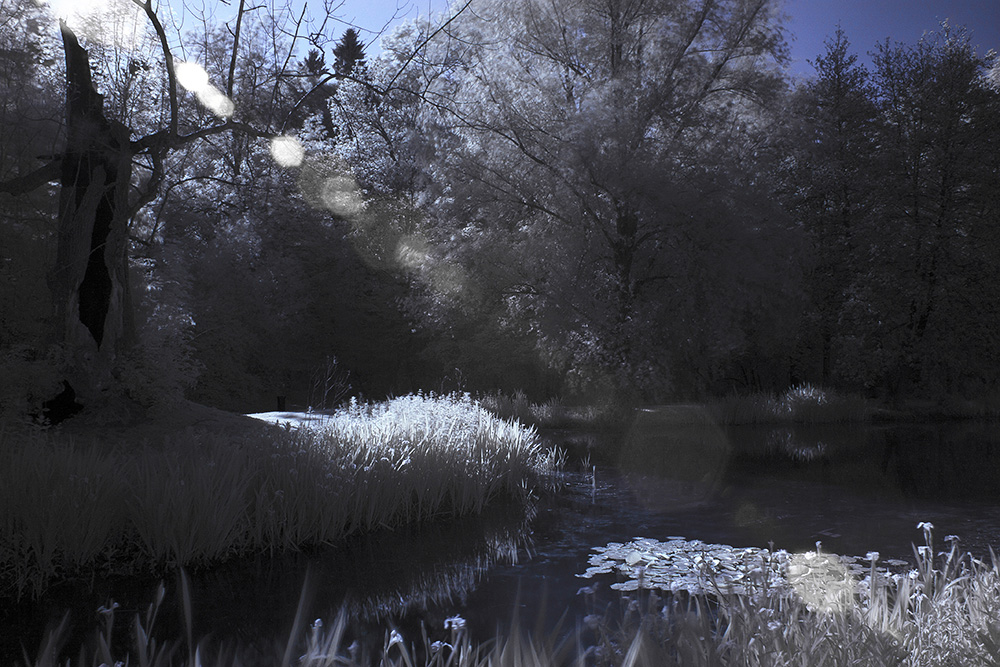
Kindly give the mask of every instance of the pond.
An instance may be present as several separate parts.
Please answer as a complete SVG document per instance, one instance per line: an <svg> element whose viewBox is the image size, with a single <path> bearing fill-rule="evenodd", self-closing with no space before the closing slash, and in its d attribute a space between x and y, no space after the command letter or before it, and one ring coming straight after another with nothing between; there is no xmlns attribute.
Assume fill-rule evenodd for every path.
<svg viewBox="0 0 1000 667"><path fill-rule="evenodd" d="M570 452L563 491L540 502L530 517L499 508L477 518L355 538L335 549L233 562L191 577L194 624L199 632L236 645L247 655L273 656L286 642L300 604L306 619L332 619L342 606L352 619L352 631L380 646L386 624L394 624L419 642L421 624L440 636L448 618L462 617L475 639L487 640L509 625L516 609L521 619L551 628L566 611L565 629L617 599L614 574L583 579L593 548L642 537L664 540L671 536L741 547L772 547L792 552L816 549L850 556L878 550L883 558L912 559L912 543L923 539L916 523L930 521L939 546L949 534L959 535L963 547L983 556L1000 541L1000 431L996 424L965 422L895 425L720 427L708 423L684 424L655 411L640 412L628 433L615 435L550 432L542 436ZM150 603L157 581L95 581L87 594L71 588L53 591L42 603L6 612L4 654L13 649L12 636L23 635L33 647L41 628L69 607L90 636L96 626L96 609L114 599L127 614L120 623ZM165 610L158 625L165 637L184 637L180 615ZM176 582L167 582L167 608L178 609Z"/></svg>

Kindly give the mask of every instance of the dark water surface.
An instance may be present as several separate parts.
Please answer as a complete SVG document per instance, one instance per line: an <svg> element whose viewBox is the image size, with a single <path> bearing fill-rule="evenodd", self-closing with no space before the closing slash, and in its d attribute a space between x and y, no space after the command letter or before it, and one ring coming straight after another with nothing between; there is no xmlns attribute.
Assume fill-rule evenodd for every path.
<svg viewBox="0 0 1000 667"><path fill-rule="evenodd" d="M337 549L236 562L191 577L195 636L211 635L249 655L272 656L286 644L305 584L302 619L307 623L322 617L329 624L342 606L352 619L352 633L380 646L386 626L396 625L418 643L421 623L433 637L444 637L446 620L458 616L466 620L474 638L488 639L509 623L516 609L523 620L541 617L550 629L565 611L567 628L615 599L610 574L599 581L579 578L593 547L643 537L663 540L672 535L735 546L767 546L794 551L816 549L854 556L877 550L885 558L912 559L912 542L923 540L917 522L932 521L937 544L947 535L958 535L964 547L982 556L1000 542L1000 429L995 423L720 428L709 424L679 425L654 413L644 413L625 435L548 433L543 436L571 453L563 491L541 501L531 517L499 509L479 518L357 538ZM32 656L42 627L70 607L76 626L92 635L100 616L95 609L113 599L120 603L118 623L124 628L152 600L156 580L103 582L54 591L41 604L3 611L5 654L17 635L26 640ZM163 637L183 638L176 582L170 580L158 626Z"/></svg>

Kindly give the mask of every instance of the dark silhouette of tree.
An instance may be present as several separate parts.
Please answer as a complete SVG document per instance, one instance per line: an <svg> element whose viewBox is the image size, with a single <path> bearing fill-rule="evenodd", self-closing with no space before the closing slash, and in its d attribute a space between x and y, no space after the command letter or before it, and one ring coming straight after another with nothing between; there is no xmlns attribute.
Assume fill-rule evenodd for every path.
<svg viewBox="0 0 1000 667"><path fill-rule="evenodd" d="M303 63L306 72L311 75L316 76L327 73L326 61L323 52L317 49L310 49Z"/></svg>
<svg viewBox="0 0 1000 667"><path fill-rule="evenodd" d="M877 195L879 188L872 183L881 172L877 132L877 111L873 100L874 94L867 70L858 64L845 33L839 27L834 36L825 42L826 50L812 62L817 76L801 86L793 101L802 121L793 148L797 200L788 202L801 217L809 248L805 262L806 286L812 306L803 313L802 342L797 366L804 379L830 385L839 360L837 351L844 343L837 339L846 333L841 330L844 305L850 298L850 287L863 271L865 236L873 218L879 214Z"/></svg>
<svg viewBox="0 0 1000 667"><path fill-rule="evenodd" d="M358 33L352 28L348 28L334 48L333 52L335 57L334 72L337 76L347 77L353 74L355 70L366 62L365 44L358 39Z"/></svg>

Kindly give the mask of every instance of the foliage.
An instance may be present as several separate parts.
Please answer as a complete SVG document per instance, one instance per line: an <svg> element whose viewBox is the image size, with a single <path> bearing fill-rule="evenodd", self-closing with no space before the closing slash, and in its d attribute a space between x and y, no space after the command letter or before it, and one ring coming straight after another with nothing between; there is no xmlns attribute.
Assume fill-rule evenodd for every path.
<svg viewBox="0 0 1000 667"><path fill-rule="evenodd" d="M238 31L207 16L186 35L163 12L164 43L138 4L116 3L103 20L74 23L88 52L107 118L127 125L133 152L128 213L114 223L128 231L131 269L144 277L114 292L140 294L136 341L124 340L106 374L142 404L184 395L233 410L272 404L276 394L307 405L310 373L330 354L351 369L354 388L373 396L442 386L460 375L463 390L569 396L587 402L665 401L744 392L774 392L801 382L865 395L970 397L990 393L1000 381L996 261L999 60L976 52L963 28L944 25L915 44L878 44L872 70L860 66L843 31L837 31L813 62L816 76L793 84L781 69L786 53L778 5L771 0L477 1L457 4L440 18L408 21L384 38L380 55L369 60L354 28L338 37L300 22L289 5L244 11ZM0 348L40 350L64 334L52 314L64 300L49 291L59 244L56 181L28 189L43 156L53 160L67 149L62 48L50 9L25 0L0 6ZM182 58L203 72L232 111L222 118L193 91L171 90L168 60ZM295 160L276 164L271 138L295 148Z"/></svg>
<svg viewBox="0 0 1000 667"><path fill-rule="evenodd" d="M401 241L400 257L430 290L448 337L473 349L472 357L489 358L498 341L512 349L521 335L530 342L536 365L558 371L564 391L614 393L625 389L664 393L674 380L686 390L698 373L673 373L699 354L688 346L696 330L707 329L726 348L746 342L735 324L746 305L741 281L771 282L780 263L763 259L776 248L772 235L781 219L753 189L748 144L762 139L769 120L767 106L781 79L769 58L781 55L781 43L769 2L708 3L679 10L671 3L648 2L641 11L626 3L486 2L449 18L448 30L437 33L421 22L407 24L384 43L383 54L371 67L376 84L399 62L413 62L383 96L342 95L330 109L350 131L338 137L338 150L369 186L414 200L428 215L416 233ZM697 305L723 296L731 307L706 309ZM489 334L480 341L466 335L465 322ZM703 198L703 192L725 191L725 196ZM704 28L710 23L729 26L718 31ZM721 54L711 64L703 53Z"/></svg>
<svg viewBox="0 0 1000 667"><path fill-rule="evenodd" d="M599 429L620 430L629 424L634 406L623 402L607 402L595 404L574 405L557 398L552 398L542 403L531 402L523 391L519 390L510 395L497 392L478 395L476 400L478 404L501 419L508 420L517 420L523 424L541 428Z"/></svg>
<svg viewBox="0 0 1000 667"><path fill-rule="evenodd" d="M827 53L817 59L817 78L801 91L806 104L802 139L794 195L787 200L801 210L814 253L810 266L812 303L803 326L801 374L814 379L820 365L822 381L893 396L919 394L980 393L996 381L995 351L984 333L996 322L997 309L980 299L998 277L986 255L993 252L990 230L996 219L995 197L985 189L996 168L995 132L999 96L986 77L993 58L977 54L966 31L945 24L913 45L882 43L876 49L872 74L857 65L842 32L827 44Z"/></svg>

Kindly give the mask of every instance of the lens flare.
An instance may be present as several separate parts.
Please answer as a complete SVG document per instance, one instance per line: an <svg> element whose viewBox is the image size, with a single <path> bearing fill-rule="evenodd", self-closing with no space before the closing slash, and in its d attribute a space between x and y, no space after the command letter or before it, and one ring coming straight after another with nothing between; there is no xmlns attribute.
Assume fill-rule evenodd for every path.
<svg viewBox="0 0 1000 667"><path fill-rule="evenodd" d="M192 62L176 62L174 70L178 83L186 89L197 94L209 86L209 77L207 72L200 64Z"/></svg>
<svg viewBox="0 0 1000 667"><path fill-rule="evenodd" d="M177 62L174 66L174 72L178 82L182 87L195 94L200 103L219 118L230 118L235 111L235 104L220 90L210 83L208 72L200 64L192 62Z"/></svg>
<svg viewBox="0 0 1000 667"><path fill-rule="evenodd" d="M799 554L791 554L787 568L787 578L792 587L809 607L814 610L829 613L843 611L851 607L855 592L855 580L839 558L833 555L817 552L806 552Z"/></svg>
<svg viewBox="0 0 1000 667"><path fill-rule="evenodd" d="M357 183L350 175L340 175L325 179L323 183L321 197L326 208L335 214L343 218L352 218L358 215L363 209L363 201L359 193Z"/></svg>
<svg viewBox="0 0 1000 667"><path fill-rule="evenodd" d="M220 90L214 86L209 85L197 93L198 100L210 111L220 118L230 118L235 112L235 103L230 99Z"/></svg>
<svg viewBox="0 0 1000 667"><path fill-rule="evenodd" d="M282 167L297 167L302 165L305 156L305 152L304 148L296 138L288 136L280 136L272 139L270 146L270 152L273 159Z"/></svg>

